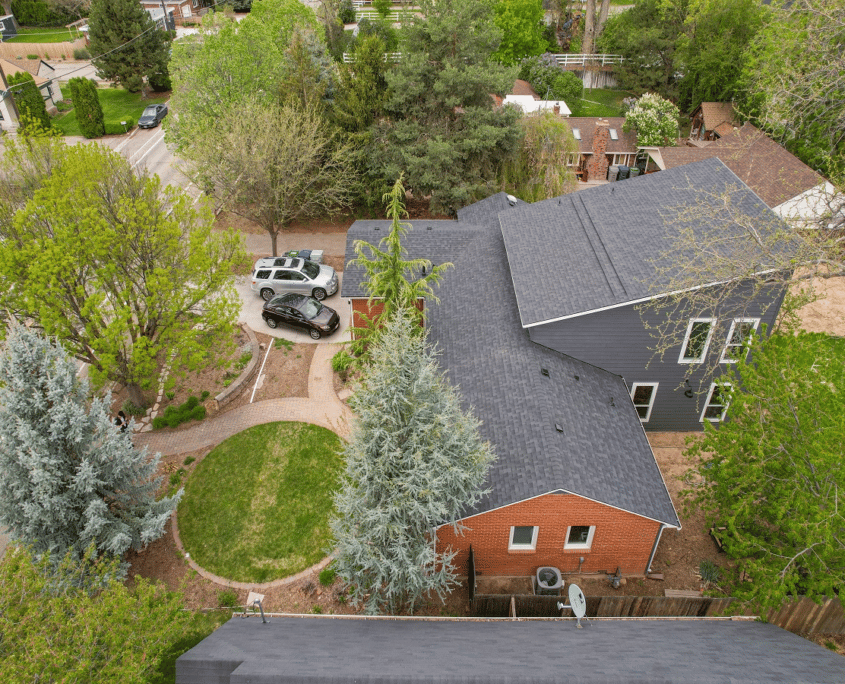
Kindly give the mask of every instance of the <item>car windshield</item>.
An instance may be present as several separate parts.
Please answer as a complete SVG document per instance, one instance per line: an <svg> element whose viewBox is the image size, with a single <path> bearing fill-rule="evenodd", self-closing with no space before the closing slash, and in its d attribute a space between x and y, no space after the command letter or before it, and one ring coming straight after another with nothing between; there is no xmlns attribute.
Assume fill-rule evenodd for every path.
<svg viewBox="0 0 845 684"><path fill-rule="evenodd" d="M310 299L302 306L301 311L308 320L312 320L319 314L323 307L317 300Z"/></svg>
<svg viewBox="0 0 845 684"><path fill-rule="evenodd" d="M155 106L148 106L144 111L142 115L143 116L155 116L157 111Z"/></svg>
<svg viewBox="0 0 845 684"><path fill-rule="evenodd" d="M303 265L302 270L310 279L315 279L318 275L320 270L318 265L314 263L309 261L305 261Z"/></svg>

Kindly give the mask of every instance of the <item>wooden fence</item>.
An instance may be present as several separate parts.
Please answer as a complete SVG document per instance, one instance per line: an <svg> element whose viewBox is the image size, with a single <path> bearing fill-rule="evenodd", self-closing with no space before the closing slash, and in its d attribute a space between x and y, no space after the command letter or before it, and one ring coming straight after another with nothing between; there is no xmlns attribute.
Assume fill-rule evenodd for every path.
<svg viewBox="0 0 845 684"><path fill-rule="evenodd" d="M85 44L84 39L80 38L72 42L48 43L29 43L17 42L11 43L5 42L0 44L0 57L10 61L25 60L31 55L36 55L40 59L73 59L74 50L84 48Z"/></svg>

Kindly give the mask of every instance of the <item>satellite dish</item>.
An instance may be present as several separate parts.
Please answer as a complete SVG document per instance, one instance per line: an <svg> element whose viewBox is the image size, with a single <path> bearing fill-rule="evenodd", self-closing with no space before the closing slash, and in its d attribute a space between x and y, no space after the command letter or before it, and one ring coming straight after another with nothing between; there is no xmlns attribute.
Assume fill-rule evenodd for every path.
<svg viewBox="0 0 845 684"><path fill-rule="evenodd" d="M579 619L585 616L586 612L586 599L581 589L576 584L570 584L568 591L570 606L577 619Z"/></svg>

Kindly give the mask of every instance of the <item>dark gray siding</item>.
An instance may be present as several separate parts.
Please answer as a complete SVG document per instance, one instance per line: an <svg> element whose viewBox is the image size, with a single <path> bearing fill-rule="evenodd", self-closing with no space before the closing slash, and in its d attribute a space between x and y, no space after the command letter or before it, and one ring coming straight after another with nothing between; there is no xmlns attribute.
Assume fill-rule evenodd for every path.
<svg viewBox="0 0 845 684"><path fill-rule="evenodd" d="M760 326L771 328L781 304L783 292L772 292L770 297L739 312L733 309L719 317L708 350L708 362L701 364L678 364L683 336L690 318L707 318L709 314L686 315L679 319L681 340L665 352L662 358L653 351L657 343L653 329L658 320L659 313L651 309L644 312L649 328L645 325L639 307L631 305L528 328L532 341L622 376L630 389L632 383L659 383L650 419L642 425L648 431L691 431L704 429L699 419L712 377L705 369L713 367L722 354L733 317L761 318ZM685 379L694 391L692 399L685 396ZM692 368L696 371L690 376L685 375Z"/></svg>

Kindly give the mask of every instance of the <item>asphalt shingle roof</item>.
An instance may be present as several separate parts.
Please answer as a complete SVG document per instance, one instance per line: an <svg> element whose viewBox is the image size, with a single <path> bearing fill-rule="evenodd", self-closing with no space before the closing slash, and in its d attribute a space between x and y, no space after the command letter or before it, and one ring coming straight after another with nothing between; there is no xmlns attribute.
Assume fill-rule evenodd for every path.
<svg viewBox="0 0 845 684"><path fill-rule="evenodd" d="M440 348L440 365L482 422L481 435L493 445L498 457L488 473L491 493L466 515L479 513L554 491L570 492L677 527L678 518L622 378L531 342L519 322L511 275L500 228L492 224L454 259L455 268L447 272L437 292L441 304L427 306L428 338ZM465 212L483 221L497 208L494 201ZM502 217L517 214L518 205L498 214Z"/></svg>
<svg viewBox="0 0 845 684"><path fill-rule="evenodd" d="M682 267L684 255L673 248L679 229L664 219L675 211L698 205L703 207L697 231L707 231L715 220L727 219L718 210L719 196L730 190L732 208L757 220L762 229L780 220L745 184L718 159L709 159L674 169L596 187L530 205L502 214L501 222L522 325L527 326L608 307L651 298L671 288L673 274L663 266ZM707 219L708 203L712 206L715 219Z"/></svg>
<svg viewBox="0 0 845 684"><path fill-rule="evenodd" d="M721 125L728 124L729 128L723 130L729 133L736 121L736 113L733 103L727 102L702 102L700 106L705 129L709 131L716 130Z"/></svg>
<svg viewBox="0 0 845 684"><path fill-rule="evenodd" d="M605 154L620 153L634 154L638 149L635 131L626 132L622 130L625 122L625 117L569 117L564 119L571 129L579 129L581 138L578 142L580 154L593 154L593 141L597 122L601 120L608 121L610 129L615 129L618 135L618 140L608 139Z"/></svg>
<svg viewBox="0 0 845 684"><path fill-rule="evenodd" d="M304 681L334 684L408 682L435 684L482 682L489 684L590 682L634 684L648 682L697 684L763 682L820 683L845 681L845 659L774 625L748 621L680 620L595 620L579 631L571 621L513 621L369 620L332 617L270 618L267 625L257 618L242 619L234 617L176 661L176 684L194 684L248 682L255 684L279 684Z"/></svg>
<svg viewBox="0 0 845 684"><path fill-rule="evenodd" d="M412 226L401 243L407 251L404 258L409 259L426 258L434 265L451 262L456 254L478 234L478 229L475 225L462 224L452 220L416 220L405 222ZM379 242L387 236L391 227L391 220L359 220L352 225L347 234L345 265L341 296L346 297L368 297L369 295L363 285L366 274L362 266L350 265L350 261L356 258L354 244L357 239L379 247Z"/></svg>

